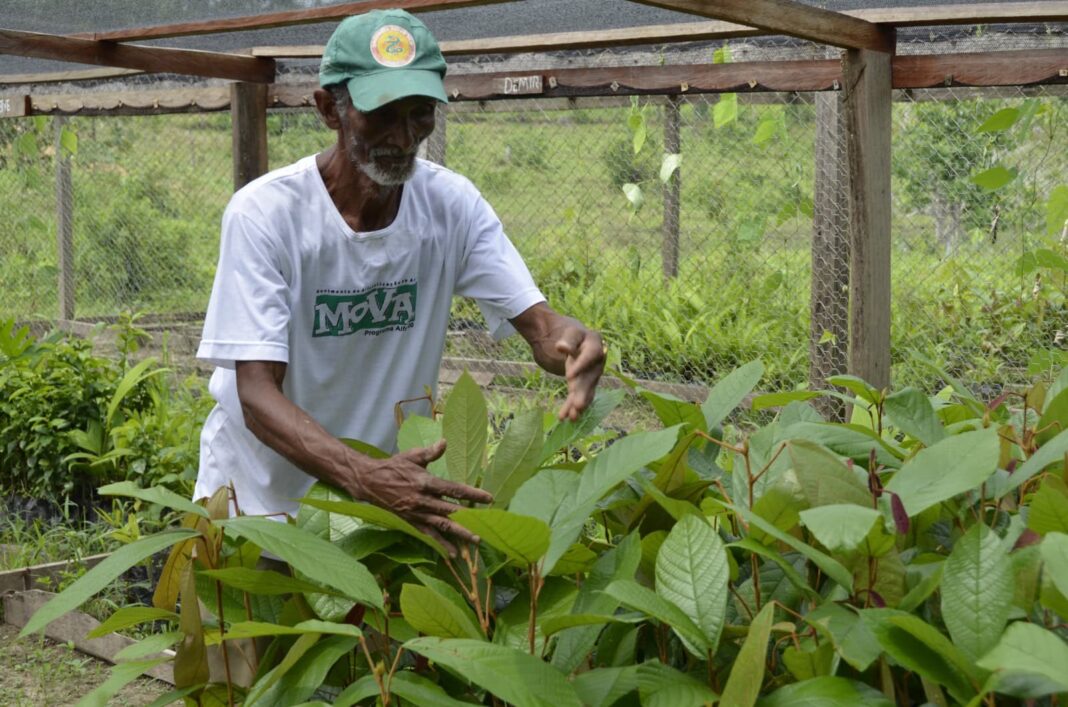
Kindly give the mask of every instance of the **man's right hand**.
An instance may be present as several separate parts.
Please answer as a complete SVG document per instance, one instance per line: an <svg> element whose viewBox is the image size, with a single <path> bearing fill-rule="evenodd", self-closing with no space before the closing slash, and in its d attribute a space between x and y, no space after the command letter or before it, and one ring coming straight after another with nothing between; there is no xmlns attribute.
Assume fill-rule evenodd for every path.
<svg viewBox="0 0 1068 707"><path fill-rule="evenodd" d="M433 446L408 450L383 460L368 460L363 457L353 464L352 481L345 490L358 500L369 502L395 513L435 539L455 558L456 546L450 539L478 543L478 537L448 517L452 513L464 507L445 498L473 501L477 503L490 503L494 499L488 492L469 486L440 478L427 471L426 467L444 454L446 444L444 439Z"/></svg>

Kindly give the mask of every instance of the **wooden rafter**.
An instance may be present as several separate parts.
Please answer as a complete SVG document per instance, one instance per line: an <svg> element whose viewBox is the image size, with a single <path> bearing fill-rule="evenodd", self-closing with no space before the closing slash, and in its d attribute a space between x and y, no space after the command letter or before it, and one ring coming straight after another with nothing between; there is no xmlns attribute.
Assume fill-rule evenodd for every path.
<svg viewBox="0 0 1068 707"><path fill-rule="evenodd" d="M715 19L739 23L760 28L772 33L802 38L838 47L892 52L894 45L893 30L862 19L789 0L632 0L638 3Z"/></svg>
<svg viewBox="0 0 1068 707"><path fill-rule="evenodd" d="M127 41L244 31L339 20L349 16L377 9L401 8L413 12L426 12L461 8L505 2L510 0L367 0L309 9L279 12L185 23L179 23L75 35L82 38L115 41Z"/></svg>
<svg viewBox="0 0 1068 707"><path fill-rule="evenodd" d="M0 54L9 54L21 56L156 72L175 73L259 83L272 83L275 75L275 61L269 58L204 51L132 45L106 41L98 41L38 33L0 29Z"/></svg>

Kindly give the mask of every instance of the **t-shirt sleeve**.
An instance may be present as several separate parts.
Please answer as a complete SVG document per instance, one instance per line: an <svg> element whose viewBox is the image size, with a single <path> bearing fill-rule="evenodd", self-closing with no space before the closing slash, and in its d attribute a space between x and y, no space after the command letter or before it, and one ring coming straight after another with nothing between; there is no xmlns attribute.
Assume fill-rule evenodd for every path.
<svg viewBox="0 0 1068 707"><path fill-rule="evenodd" d="M288 363L288 328L290 317L288 274L291 270L288 260L275 235L262 228L246 215L229 208L223 216L220 256L197 357L225 368L234 368L236 361L264 360Z"/></svg>
<svg viewBox="0 0 1068 707"><path fill-rule="evenodd" d="M456 294L473 298L478 303L493 339L500 340L516 332L508 320L514 318L533 305L545 301L517 250L505 234L500 220L487 202L479 195L474 203L469 221L466 247L456 286Z"/></svg>

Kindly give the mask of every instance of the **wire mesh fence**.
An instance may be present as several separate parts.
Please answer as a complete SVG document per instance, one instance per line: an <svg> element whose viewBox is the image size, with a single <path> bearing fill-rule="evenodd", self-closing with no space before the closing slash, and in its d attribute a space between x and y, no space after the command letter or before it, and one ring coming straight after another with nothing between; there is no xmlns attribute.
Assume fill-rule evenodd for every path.
<svg viewBox="0 0 1068 707"><path fill-rule="evenodd" d="M624 370L640 378L679 383L709 383L747 360L764 359L766 390L789 390L846 370L848 331L848 179L837 95L784 93L454 104L427 153L474 181L494 208L553 306L604 331ZM977 387L1021 381L1033 370L1065 355L1065 273L1054 267L1066 244L1048 204L1065 173L1065 99L1053 88L982 93L942 89L894 96L893 383L931 386L936 379L924 358ZM62 219L69 217L75 317L86 318L132 310L168 314L201 312L207 303L217 252L219 219L231 192L230 119L227 113L141 117L90 117L0 121L0 220L3 253L1 318L60 317ZM327 147L333 138L311 110L286 110L267 117L272 169ZM472 302L456 301L446 355L500 362L530 359L519 341L491 342ZM63 204L63 173L70 173L69 208Z"/></svg>

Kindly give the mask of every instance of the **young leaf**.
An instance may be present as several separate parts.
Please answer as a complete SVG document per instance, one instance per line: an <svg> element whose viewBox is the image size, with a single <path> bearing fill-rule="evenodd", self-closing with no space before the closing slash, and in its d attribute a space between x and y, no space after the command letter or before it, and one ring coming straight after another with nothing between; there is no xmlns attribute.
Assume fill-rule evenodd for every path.
<svg viewBox="0 0 1068 707"><path fill-rule="evenodd" d="M131 481L124 481L106 485L98 489L98 493L103 496L123 496L136 498L187 513L192 513L205 518L210 517L206 508L191 501L164 487L141 488Z"/></svg>
<svg viewBox="0 0 1068 707"><path fill-rule="evenodd" d="M307 582L291 576L270 570L259 570L243 567L232 567L214 570L198 570L198 574L203 575L244 592L262 595L274 595L308 593L321 593L333 596L341 596L338 592L325 587Z"/></svg>
<svg viewBox="0 0 1068 707"><path fill-rule="evenodd" d="M604 419L609 414L622 402L626 394L622 389L598 391L592 403L577 421L565 420L558 422L550 431L542 449L539 461L539 466L561 449L571 444L576 440L591 434Z"/></svg>
<svg viewBox="0 0 1068 707"><path fill-rule="evenodd" d="M997 673L997 690L1018 697L1031 699L1053 694L1068 692L1068 644L1058 635L1035 624L1019 621L1010 625L994 648L977 662L979 667Z"/></svg>
<svg viewBox="0 0 1068 707"><path fill-rule="evenodd" d="M637 677L640 698L642 707L701 707L715 703L717 696L708 686L688 675L656 661L651 661L638 666ZM725 705L730 703L720 702Z"/></svg>
<svg viewBox="0 0 1068 707"><path fill-rule="evenodd" d="M1035 438L1039 446L1046 444L1058 434L1068 428L1068 390L1065 390L1046 400L1045 408L1037 424L1039 431Z"/></svg>
<svg viewBox="0 0 1068 707"><path fill-rule="evenodd" d="M690 652L696 657L706 659L709 648L703 630L694 623L686 613L654 592L631 580L618 580L611 583L603 592L629 608L647 614L666 626L670 626Z"/></svg>
<svg viewBox="0 0 1068 707"><path fill-rule="evenodd" d="M1037 451L1012 473L1004 484L997 487L994 494L996 498L1002 497L1051 465L1063 462L1065 454L1068 454L1068 428L1040 447Z"/></svg>
<svg viewBox="0 0 1068 707"><path fill-rule="evenodd" d="M87 638L99 638L114 632L150 621L162 620L175 621L179 618L175 612L146 606L130 606L121 608L112 613L109 618L87 634Z"/></svg>
<svg viewBox="0 0 1068 707"><path fill-rule="evenodd" d="M1068 535L1060 532L1051 532L1046 535L1040 546L1040 551L1047 575L1061 594L1068 597Z"/></svg>
<svg viewBox="0 0 1068 707"><path fill-rule="evenodd" d="M640 394L651 404L658 418L664 426L672 426L678 424L684 424L693 427L699 428L704 432L707 426L700 407L696 404L666 393L659 393L643 389Z"/></svg>
<svg viewBox="0 0 1068 707"><path fill-rule="evenodd" d="M78 138L75 132L66 127L63 127L60 136L60 145L66 153L72 156L76 155L78 151Z"/></svg>
<svg viewBox="0 0 1068 707"><path fill-rule="evenodd" d="M419 632L427 635L445 638L468 638L482 640L484 637L471 610L467 608L462 609L449 600L428 587L406 583L401 589L400 604L402 613L406 621Z"/></svg>
<svg viewBox="0 0 1068 707"><path fill-rule="evenodd" d="M882 653L882 648L868 625L856 611L832 602L826 602L806 615L806 621L830 637L837 651L848 664L858 671L865 672Z"/></svg>
<svg viewBox="0 0 1068 707"><path fill-rule="evenodd" d="M506 508L517 490L538 468L544 437L541 411L534 410L519 415L510 423L501 440L487 470L481 487L494 496L493 506Z"/></svg>
<svg viewBox="0 0 1068 707"><path fill-rule="evenodd" d="M1061 185L1055 187L1051 190L1047 206L1046 216L1047 232L1047 236L1055 236L1064 229L1068 220L1068 185Z"/></svg>
<svg viewBox="0 0 1068 707"><path fill-rule="evenodd" d="M430 547L441 556L446 557L447 553L439 543L428 535L420 531L403 519L387 510L371 504L346 501L335 501L309 497L300 499L302 504L318 508L335 513L351 516L388 530L396 530L420 541Z"/></svg>
<svg viewBox="0 0 1068 707"><path fill-rule="evenodd" d="M973 661L988 652L997 642L1008 620L1013 594L1013 576L1010 558L998 535L980 522L957 541L949 557L945 562L941 586L941 608L944 621L955 645Z"/></svg>
<svg viewBox="0 0 1068 707"><path fill-rule="evenodd" d="M871 493L862 481L833 454L826 449L805 439L794 439L787 444L787 451L793 467L809 505L813 507L837 504L850 504L871 507Z"/></svg>
<svg viewBox="0 0 1068 707"><path fill-rule="evenodd" d="M718 534L703 517L690 515L683 518L675 525L660 548L656 562L656 593L682 610L703 633L707 646L714 652L718 644L725 619L728 594L729 568L724 546Z"/></svg>
<svg viewBox="0 0 1068 707"><path fill-rule="evenodd" d="M800 520L818 541L833 552L851 552L864 542L875 523L882 518L881 514L873 508L849 504L832 504L800 511Z"/></svg>
<svg viewBox="0 0 1068 707"><path fill-rule="evenodd" d="M707 432L720 425L734 409L738 407L759 382L764 372L764 366L761 361L755 360L736 369L721 380L711 389L707 398L701 407L705 420Z"/></svg>
<svg viewBox="0 0 1068 707"><path fill-rule="evenodd" d="M894 703L877 690L864 684L841 677L831 676L822 676L781 687L760 702L761 707L894 707Z"/></svg>
<svg viewBox="0 0 1068 707"><path fill-rule="evenodd" d="M738 102L736 93L725 93L720 95L719 99L713 107L713 120L714 126L718 129L732 122L737 118L738 112Z"/></svg>
<svg viewBox="0 0 1068 707"><path fill-rule="evenodd" d="M681 154L676 153L664 154L659 175L660 181L665 184L670 180L672 176L679 167L681 163L682 158Z"/></svg>
<svg viewBox="0 0 1068 707"><path fill-rule="evenodd" d="M896 493L901 499L909 516L913 517L927 508L977 488L993 474L997 466L999 451L999 440L996 428L991 427L949 437L933 446L923 449L911 460L902 466L886 486L887 490Z"/></svg>
<svg viewBox="0 0 1068 707"><path fill-rule="evenodd" d="M542 519L497 509L478 509L470 508L460 510L451 514L450 518L479 536L485 542L506 555L512 560L522 566L533 564L542 558L548 549L550 540L550 528Z"/></svg>
<svg viewBox="0 0 1068 707"><path fill-rule="evenodd" d="M363 634L359 628L351 624L313 619L309 619L292 626L254 621L233 622L223 635L216 629L206 635L206 644L213 645L221 643L223 639L228 640L237 640L269 636L290 635L321 634L346 636L358 639Z"/></svg>
<svg viewBox="0 0 1068 707"><path fill-rule="evenodd" d="M1005 186L1015 179L1017 175L1017 170L998 165L971 176L971 182L988 191L995 191Z"/></svg>
<svg viewBox="0 0 1068 707"><path fill-rule="evenodd" d="M405 642L404 648L421 655L480 686L505 701L520 707L581 707L581 703L574 689L563 674L537 657L509 647L468 639L443 639L432 637L424 637Z"/></svg>
<svg viewBox="0 0 1068 707"><path fill-rule="evenodd" d="M262 517L244 516L216 522L227 530L252 542L283 560L312 580L334 588L350 599L379 609L383 608L382 595L375 579L364 565L350 557L334 545L294 526Z"/></svg>
<svg viewBox="0 0 1068 707"><path fill-rule="evenodd" d="M874 404L881 396L880 392L860 377L842 374L844 375L831 376L826 379L829 384L846 388L863 401Z"/></svg>
<svg viewBox="0 0 1068 707"><path fill-rule="evenodd" d="M639 185L634 183L626 183L622 185L622 190L631 206L634 211L640 210L644 203L644 195Z"/></svg>
<svg viewBox="0 0 1068 707"><path fill-rule="evenodd" d="M975 131L981 133L992 132L1001 132L1009 129L1016 123L1021 114L1020 108L1011 107L997 111L981 124Z"/></svg>
<svg viewBox="0 0 1068 707"><path fill-rule="evenodd" d="M801 402L821 397L822 393L815 391L810 391L800 390L766 394L753 397L751 405L754 412L776 407L781 407L793 402Z"/></svg>
<svg viewBox="0 0 1068 707"><path fill-rule="evenodd" d="M121 547L36 611L20 632L18 637L24 637L40 630L59 617L77 608L87 600L110 584L113 580L133 566L150 556L180 541L199 536L195 530L176 529L145 537L132 543Z"/></svg>
<svg viewBox="0 0 1068 707"><path fill-rule="evenodd" d="M759 612L750 625L749 632L735 661L721 699L722 704L743 707L753 707L758 697L763 680L769 640L775 605L769 601Z"/></svg>
<svg viewBox="0 0 1068 707"><path fill-rule="evenodd" d="M925 446L929 447L944 439L944 430L927 396L916 388L908 387L886 397L884 404L884 409L891 419L895 427L921 442Z"/></svg>
<svg viewBox="0 0 1068 707"><path fill-rule="evenodd" d="M460 483L473 484L481 472L487 439L488 415L484 397L478 385L465 370L452 389L446 402L443 424L443 431L447 446L444 454L450 479Z"/></svg>

